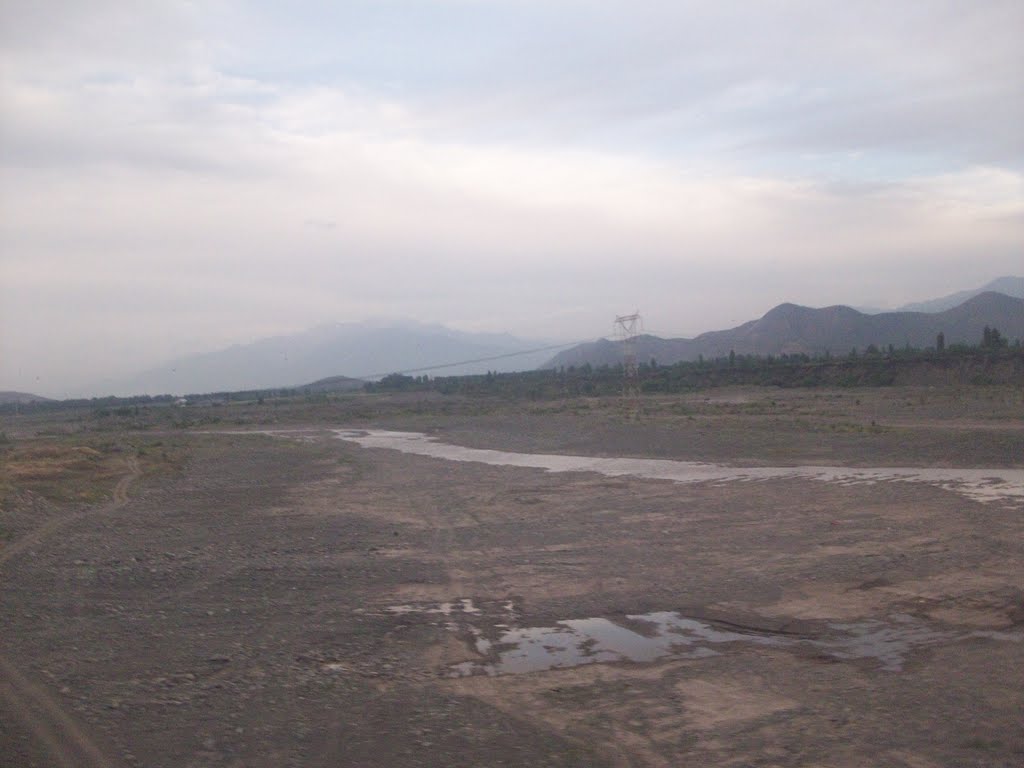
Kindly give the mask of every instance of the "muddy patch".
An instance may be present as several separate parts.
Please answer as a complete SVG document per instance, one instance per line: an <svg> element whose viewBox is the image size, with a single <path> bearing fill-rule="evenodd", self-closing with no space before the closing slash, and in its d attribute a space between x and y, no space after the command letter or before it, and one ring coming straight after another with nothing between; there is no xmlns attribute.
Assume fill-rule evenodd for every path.
<svg viewBox="0 0 1024 768"><path fill-rule="evenodd" d="M762 691L752 690L751 685L695 679L685 681L676 685L677 692L684 697L684 707L689 725L700 730L708 730L759 719L780 712L792 710L800 706L795 700Z"/></svg>

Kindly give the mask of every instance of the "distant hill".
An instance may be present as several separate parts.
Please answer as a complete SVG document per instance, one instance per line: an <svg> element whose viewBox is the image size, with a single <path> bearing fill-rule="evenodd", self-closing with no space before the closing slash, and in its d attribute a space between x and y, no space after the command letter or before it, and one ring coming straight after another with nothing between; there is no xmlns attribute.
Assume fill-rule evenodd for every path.
<svg viewBox="0 0 1024 768"><path fill-rule="evenodd" d="M0 391L0 405L15 404L26 404L40 402L51 402L51 399L29 393L18 392L14 391Z"/></svg>
<svg viewBox="0 0 1024 768"><path fill-rule="evenodd" d="M955 307L972 298L982 293L991 291L1018 298L1024 298L1024 277L1005 276L993 280L983 286L974 289L961 291L942 297L920 302L911 303L892 309L885 309L869 306L857 306L857 310L866 314L879 314L889 312L940 312Z"/></svg>
<svg viewBox="0 0 1024 768"><path fill-rule="evenodd" d="M985 292L997 292L1009 296L1024 299L1024 277L1007 276L996 279L977 289L961 291L947 296L922 302L907 304L894 311L917 312L940 312L953 308L978 295Z"/></svg>
<svg viewBox="0 0 1024 768"><path fill-rule="evenodd" d="M803 353L811 355L827 353L846 354L853 348L864 349L870 344L921 347L934 346L938 332L943 332L947 344L980 342L985 325L996 327L1008 339L1024 339L1024 299L987 291L941 313L893 312L867 315L844 305L815 309L787 303L777 306L762 317L732 329L705 333L691 339L663 339L652 336L641 336L635 341L638 361L656 359L661 365L697 359L701 355L709 359L728 356L730 352L758 355ZM622 361L621 345L606 339L578 346L557 354L544 367L614 364Z"/></svg>
<svg viewBox="0 0 1024 768"><path fill-rule="evenodd" d="M293 334L263 339L210 353L186 357L123 380L107 382L95 388L126 395L173 393L180 394L287 387L304 387L306 382L315 382L334 377L368 377L419 368L517 353L543 346L543 342L521 339L505 334L466 333L439 326L406 322L329 324ZM443 369L438 373L459 374L531 369L542 364L551 353L540 352L500 360L462 364Z"/></svg>
<svg viewBox="0 0 1024 768"><path fill-rule="evenodd" d="M343 376L332 376L308 384L300 385L297 389L314 393L340 392L360 390L364 384L364 380L351 378Z"/></svg>

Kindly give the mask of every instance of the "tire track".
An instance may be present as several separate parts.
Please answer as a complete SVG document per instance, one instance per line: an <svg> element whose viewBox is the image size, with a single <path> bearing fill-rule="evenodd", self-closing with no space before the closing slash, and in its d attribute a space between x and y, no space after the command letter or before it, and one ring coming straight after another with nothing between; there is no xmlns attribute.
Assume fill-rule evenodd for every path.
<svg viewBox="0 0 1024 768"><path fill-rule="evenodd" d="M7 715L20 723L43 748L56 768L114 768L114 764L101 751L82 729L45 690L22 675L14 665L0 655L0 707L7 711Z"/></svg>
<svg viewBox="0 0 1024 768"><path fill-rule="evenodd" d="M7 718L20 724L37 744L41 746L56 768L114 768L114 764L99 748L83 729L44 688L30 680L11 662L0 654L0 708ZM111 502L96 509L88 509L56 518L39 527L20 540L0 551L0 566L40 543L64 527L88 515L116 510L126 505L129 500L128 492L131 485L142 473L137 457L133 455L127 458L127 473L119 479L114 489Z"/></svg>
<svg viewBox="0 0 1024 768"><path fill-rule="evenodd" d="M128 490L133 482L140 476L141 472L136 455L127 458L128 473L119 479L114 489L111 502L100 507L82 510L57 517L42 525L20 539L0 549L0 567L11 559L23 552L34 547L62 528L88 515L111 511L123 507L129 501Z"/></svg>

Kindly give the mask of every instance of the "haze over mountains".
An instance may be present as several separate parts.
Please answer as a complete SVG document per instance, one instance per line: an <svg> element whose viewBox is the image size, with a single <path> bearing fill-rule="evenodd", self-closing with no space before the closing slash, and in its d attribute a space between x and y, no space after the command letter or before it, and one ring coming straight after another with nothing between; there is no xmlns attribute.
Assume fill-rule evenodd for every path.
<svg viewBox="0 0 1024 768"><path fill-rule="evenodd" d="M214 352L182 358L124 380L106 383L102 389L120 394L196 393L301 386L333 376L376 377L392 372L511 354L549 346L543 341L520 339L507 334L470 333L407 321L382 321L378 322L325 324L302 332L263 339ZM461 374L538 368L552 353L547 350L504 359L465 363L437 370L437 374Z"/></svg>
<svg viewBox="0 0 1024 768"><path fill-rule="evenodd" d="M1001 293L1011 297L1024 298L1024 277L1004 276L993 280L985 285L975 289L961 291L942 297L921 302L909 303L891 310L887 310L872 308L859 308L859 311L869 314L878 314L886 312L939 312L956 307L971 298L985 292L991 291Z"/></svg>
<svg viewBox="0 0 1024 768"><path fill-rule="evenodd" d="M816 309L786 303L777 306L762 317L732 329L704 333L692 339L663 339L652 336L641 336L636 341L636 354L639 361L654 359L663 364L694 360L702 356L709 359L728 356L732 350L737 354L770 355L802 353L812 355L831 353L845 356L853 347L863 351L868 345L922 348L935 345L937 335L943 332L946 344L979 343L985 325L996 327L1009 339L1024 338L1024 300L991 291L977 295L955 307L941 312L895 312L867 314L842 305ZM555 355L545 367L615 364L622 359L621 343L603 340L571 348Z"/></svg>
<svg viewBox="0 0 1024 768"><path fill-rule="evenodd" d="M105 381L91 388L99 395L180 394L287 387L310 387L316 391L338 390L350 385L343 377L369 377L453 363L458 364L430 371L430 375L452 375L589 364L615 364L621 360L621 346L605 339L567 349L555 355L544 340L518 338L510 335L470 333L408 321L326 324L302 332L261 339L214 352L185 357L125 379ZM760 318L728 330L711 331L691 339L644 336L637 341L637 358L665 363L738 354L826 353L845 355L854 347L863 349L870 344L925 347L934 345L937 333L944 332L947 344L979 342L984 325L995 326L1009 339L1024 338L1024 277L1003 277L982 286L1003 288L1003 292L972 290L914 305L919 311L866 313L842 305L816 309L786 303L776 307Z"/></svg>

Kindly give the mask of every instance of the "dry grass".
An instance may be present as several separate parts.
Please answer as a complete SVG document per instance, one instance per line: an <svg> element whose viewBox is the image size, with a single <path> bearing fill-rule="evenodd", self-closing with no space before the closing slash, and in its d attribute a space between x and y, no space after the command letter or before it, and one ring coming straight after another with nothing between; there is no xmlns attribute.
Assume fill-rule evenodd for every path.
<svg viewBox="0 0 1024 768"><path fill-rule="evenodd" d="M31 491L54 501L77 501L89 503L100 502L108 498L116 481L125 472L125 461L122 449L115 445L97 447L50 440L15 441L6 446L0 456L0 494L5 496L13 492Z"/></svg>
<svg viewBox="0 0 1024 768"><path fill-rule="evenodd" d="M180 447L157 440L134 441L130 444L108 440L81 440L72 438L12 440L0 446L0 500L14 493L31 492L55 502L101 503L108 500L118 479L128 471L128 456L138 455L144 474L176 470L183 462L183 453Z"/></svg>

